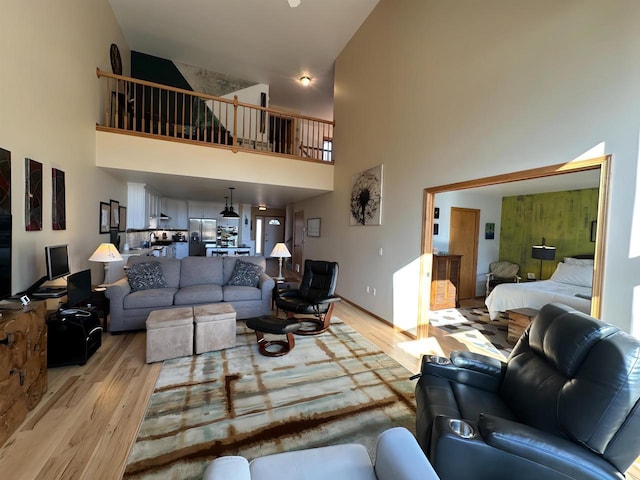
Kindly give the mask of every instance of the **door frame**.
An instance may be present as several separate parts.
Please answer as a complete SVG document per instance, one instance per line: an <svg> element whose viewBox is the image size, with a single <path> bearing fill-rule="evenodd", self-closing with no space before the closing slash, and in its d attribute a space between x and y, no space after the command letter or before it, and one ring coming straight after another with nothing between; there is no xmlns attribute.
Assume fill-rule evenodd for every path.
<svg viewBox="0 0 640 480"><path fill-rule="evenodd" d="M601 317L601 299L603 287L604 271L604 262L609 199L610 171L611 155L605 155L595 158L575 161L477 179L433 187L425 188L423 192L423 222L420 263L417 333L418 339L427 338L429 333L430 299L429 295L433 252L433 233L435 198L436 193L441 193L540 178L599 169L600 173L594 264L594 269L591 308L591 315L597 318Z"/></svg>

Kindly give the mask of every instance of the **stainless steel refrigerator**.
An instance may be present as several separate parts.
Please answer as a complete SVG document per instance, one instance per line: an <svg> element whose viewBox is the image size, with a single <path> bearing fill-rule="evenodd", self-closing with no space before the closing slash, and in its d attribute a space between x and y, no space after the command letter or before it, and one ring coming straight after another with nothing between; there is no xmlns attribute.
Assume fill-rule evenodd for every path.
<svg viewBox="0 0 640 480"><path fill-rule="evenodd" d="M205 255L205 244L215 244L217 235L216 223L216 219L198 218L189 218L189 256L201 256Z"/></svg>

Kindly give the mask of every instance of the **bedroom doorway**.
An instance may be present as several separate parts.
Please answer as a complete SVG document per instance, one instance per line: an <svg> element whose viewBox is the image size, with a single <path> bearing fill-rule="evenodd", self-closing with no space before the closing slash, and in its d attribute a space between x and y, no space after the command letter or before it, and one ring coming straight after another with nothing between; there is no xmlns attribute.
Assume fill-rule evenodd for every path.
<svg viewBox="0 0 640 480"><path fill-rule="evenodd" d="M598 174L598 204L595 237L594 269L591 308L591 315L597 318L601 316L601 298L603 287L604 250L608 207L608 193L610 178L610 169L611 155L605 155L591 159L580 160L554 165L450 184L427 188L423 192L423 223L420 268L419 303L419 314L417 332L418 339L429 337L430 295L430 282L431 276L434 238L435 198L436 194L500 185L559 176L574 173L589 172Z"/></svg>

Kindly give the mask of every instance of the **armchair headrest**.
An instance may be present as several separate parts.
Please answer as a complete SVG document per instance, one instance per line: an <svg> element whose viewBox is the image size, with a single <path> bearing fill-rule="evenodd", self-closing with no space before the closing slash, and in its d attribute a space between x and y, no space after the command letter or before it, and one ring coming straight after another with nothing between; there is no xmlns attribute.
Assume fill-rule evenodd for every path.
<svg viewBox="0 0 640 480"><path fill-rule="evenodd" d="M338 266L337 262L320 261L310 260L305 260L303 276L299 291L301 296L309 299L326 298L334 295L337 281L338 271Z"/></svg>
<svg viewBox="0 0 640 480"><path fill-rule="evenodd" d="M548 304L541 309L531 326L529 333L529 343L531 350L550 361L561 374L567 378L572 378L594 345L604 338L611 335L619 330L618 328L589 316L583 313L560 304Z"/></svg>

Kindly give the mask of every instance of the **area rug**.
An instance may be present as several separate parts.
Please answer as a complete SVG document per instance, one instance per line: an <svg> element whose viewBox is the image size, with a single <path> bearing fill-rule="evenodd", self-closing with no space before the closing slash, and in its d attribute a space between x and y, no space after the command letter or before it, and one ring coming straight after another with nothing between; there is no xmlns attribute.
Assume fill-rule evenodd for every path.
<svg viewBox="0 0 640 480"><path fill-rule="evenodd" d="M430 325L445 331L454 338L467 346L470 350L488 354L494 354L496 357L506 359L514 346L507 342L508 318L504 313L494 320L490 319L489 314L486 308L453 308L431 312Z"/></svg>
<svg viewBox="0 0 640 480"><path fill-rule="evenodd" d="M394 426L403 426L414 432L415 417L414 382L408 380L411 373L335 316L328 332L315 336L297 336L294 350L282 357L263 357L258 352L254 333L241 322L237 323L237 347L164 362L138 435L127 462L124 479L200 479L208 461L223 455L242 455L250 459L272 453L349 442L363 443L372 454L378 433Z"/></svg>

